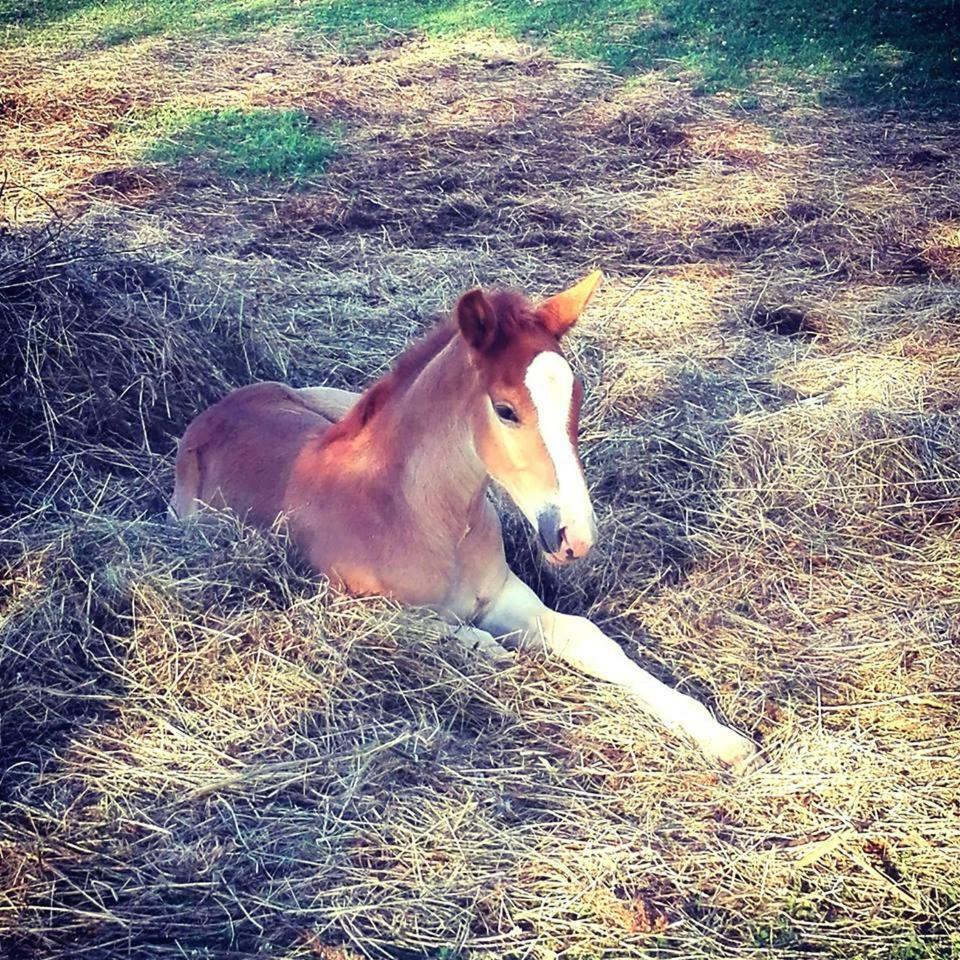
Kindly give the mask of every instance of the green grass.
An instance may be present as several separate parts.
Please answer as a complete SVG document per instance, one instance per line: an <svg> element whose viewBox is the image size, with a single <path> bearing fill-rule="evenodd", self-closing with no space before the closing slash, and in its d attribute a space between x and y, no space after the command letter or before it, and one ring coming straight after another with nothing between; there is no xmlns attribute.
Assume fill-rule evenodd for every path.
<svg viewBox="0 0 960 960"><path fill-rule="evenodd" d="M161 162L175 162L185 159L202 159L228 177L260 177L285 181L294 184L322 171L335 149L334 141L313 130L309 118L299 111L227 108L212 109L164 107L149 114L132 125L127 132L139 146L132 149L144 159Z"/></svg>
<svg viewBox="0 0 960 960"><path fill-rule="evenodd" d="M276 0L99 0L54 0L48 3L0 0L0 43L68 47L117 44L156 34L237 36L282 24L336 38L345 47L374 44L389 31L419 30L430 35L456 35L479 29L541 42L561 53L599 60L620 71L660 68L690 70L700 76L704 91L747 90L760 78L769 78L806 92L875 102L949 106L960 99L960 2L956 0L783 0L774 4L763 0L509 0L304 0L298 6Z"/></svg>

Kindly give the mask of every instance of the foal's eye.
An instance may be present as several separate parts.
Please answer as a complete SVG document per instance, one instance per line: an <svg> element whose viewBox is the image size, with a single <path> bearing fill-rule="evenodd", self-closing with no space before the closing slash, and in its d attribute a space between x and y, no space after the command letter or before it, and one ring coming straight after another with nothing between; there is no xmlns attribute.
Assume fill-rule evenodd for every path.
<svg viewBox="0 0 960 960"><path fill-rule="evenodd" d="M513 407L505 403L497 403L493 406L499 419L505 423L516 424L520 422L516 412Z"/></svg>

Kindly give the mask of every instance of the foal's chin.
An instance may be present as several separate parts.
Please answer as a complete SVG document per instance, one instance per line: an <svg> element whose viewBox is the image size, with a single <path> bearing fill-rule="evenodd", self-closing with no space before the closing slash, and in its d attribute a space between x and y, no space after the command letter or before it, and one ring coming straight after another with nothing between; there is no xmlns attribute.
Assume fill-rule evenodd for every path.
<svg viewBox="0 0 960 960"><path fill-rule="evenodd" d="M577 557L571 557L567 555L565 549L555 553L549 553L543 550L543 556L548 565L555 567L561 567L573 565L581 558Z"/></svg>

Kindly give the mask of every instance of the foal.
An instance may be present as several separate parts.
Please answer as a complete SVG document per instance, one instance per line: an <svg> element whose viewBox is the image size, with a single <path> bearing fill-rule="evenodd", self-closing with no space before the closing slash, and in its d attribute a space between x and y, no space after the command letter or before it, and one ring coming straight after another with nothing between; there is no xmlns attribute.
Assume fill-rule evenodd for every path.
<svg viewBox="0 0 960 960"><path fill-rule="evenodd" d="M198 416L187 429L178 453L172 511L183 519L205 504L229 508L263 528L284 517L293 540L315 569L352 594L384 594L409 604L427 606L456 621L476 624L484 648L506 655L490 634L521 646L544 646L582 672L622 686L667 727L690 736L709 757L739 769L756 754L753 742L717 722L703 705L658 681L629 659L618 645L589 620L549 610L507 567L499 518L486 493L491 478L507 492L536 531L549 563L566 564L588 553L596 536L594 513L576 449L582 387L559 349L559 340L578 318L602 277L598 271L536 307L517 293L470 290L459 299L452 318L402 355L391 372L360 396L331 388L292 389L274 382L241 387Z"/></svg>

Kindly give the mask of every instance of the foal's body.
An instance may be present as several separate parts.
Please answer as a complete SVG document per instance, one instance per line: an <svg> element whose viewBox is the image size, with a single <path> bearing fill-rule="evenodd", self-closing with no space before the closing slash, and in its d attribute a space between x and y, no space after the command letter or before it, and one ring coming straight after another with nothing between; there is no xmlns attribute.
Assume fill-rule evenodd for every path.
<svg viewBox="0 0 960 960"><path fill-rule="evenodd" d="M598 274L535 309L516 295L469 293L458 304L454 320L402 356L394 371L361 396L330 388L292 389L272 382L239 389L200 415L189 427L181 443L172 509L184 518L204 504L227 506L260 527L269 527L283 515L293 540L315 568L352 594L385 594L407 603L431 607L447 617L483 628L471 636L490 652L505 654L490 636L509 637L519 645L544 645L584 673L627 687L660 721L693 737L706 753L734 767L750 761L755 749L752 742L716 722L703 705L667 687L638 667L589 620L551 611L507 568L499 519L486 494L491 476L505 488L540 534L549 561L562 564L590 550L594 534L593 514L576 454L575 431L581 394L556 344L588 300L599 278Z"/></svg>

